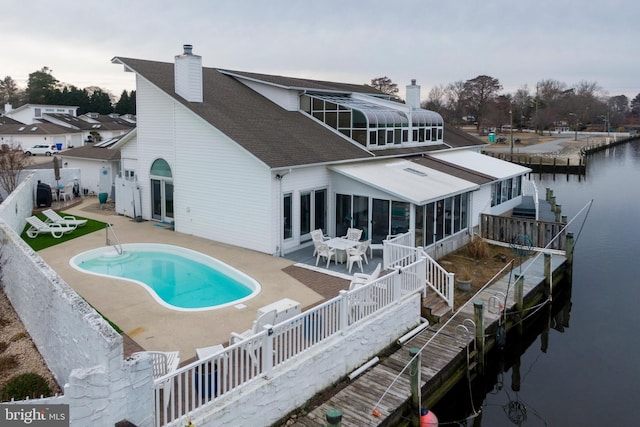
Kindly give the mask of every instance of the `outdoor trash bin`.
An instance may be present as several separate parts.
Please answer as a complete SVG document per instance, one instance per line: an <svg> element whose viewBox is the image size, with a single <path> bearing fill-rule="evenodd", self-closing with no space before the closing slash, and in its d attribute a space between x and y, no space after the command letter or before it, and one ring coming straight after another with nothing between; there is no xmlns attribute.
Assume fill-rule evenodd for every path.
<svg viewBox="0 0 640 427"><path fill-rule="evenodd" d="M210 369L205 372L204 368L195 371L194 376L195 376L194 381L196 389L200 391L200 395L204 398L208 397L209 398L217 396L217 366L215 365L212 373Z"/></svg>

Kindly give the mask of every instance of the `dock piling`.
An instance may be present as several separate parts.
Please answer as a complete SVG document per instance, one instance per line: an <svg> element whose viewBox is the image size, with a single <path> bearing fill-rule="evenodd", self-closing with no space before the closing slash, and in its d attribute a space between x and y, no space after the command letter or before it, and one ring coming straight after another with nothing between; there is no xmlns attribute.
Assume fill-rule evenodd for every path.
<svg viewBox="0 0 640 427"><path fill-rule="evenodd" d="M485 358L484 345L484 321L483 301L474 301L474 320L476 327L476 332L475 330L476 338L476 347L478 354L478 360L479 374L484 375Z"/></svg>
<svg viewBox="0 0 640 427"><path fill-rule="evenodd" d="M421 361L419 348L411 347L409 352L411 359L409 370L411 395L411 426L416 427L420 427L420 412L421 400L420 379Z"/></svg>

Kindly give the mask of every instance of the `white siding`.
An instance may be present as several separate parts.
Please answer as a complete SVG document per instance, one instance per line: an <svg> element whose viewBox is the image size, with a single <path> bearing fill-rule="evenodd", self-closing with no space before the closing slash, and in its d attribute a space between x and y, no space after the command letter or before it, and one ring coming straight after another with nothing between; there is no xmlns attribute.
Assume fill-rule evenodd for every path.
<svg viewBox="0 0 640 427"><path fill-rule="evenodd" d="M334 195L330 186L331 179L327 168L323 166L317 166L302 169L294 170L286 174L281 181L281 187L279 191L278 186L278 181L275 182L275 194L280 194L279 197L274 197L272 201L274 212L276 212L276 221L273 228L274 234L272 237L280 244L283 231L282 228L282 211L283 195L286 193L292 193L292 238L282 241L282 245L284 253L294 250L302 243L300 240L300 194L305 191L321 189L327 189L327 226L330 228L324 232L331 233L333 208L334 202ZM284 170L281 174L287 173Z"/></svg>
<svg viewBox="0 0 640 427"><path fill-rule="evenodd" d="M271 236L274 220L270 202L273 197L270 172L267 167L216 129L206 123L185 107L138 77L137 94L138 120L137 151L134 155L128 146L121 154L128 159L137 159L136 171L142 197L142 217L151 220L150 169L153 161L161 157L171 166L174 184L174 218L176 231L267 253L275 253L275 247Z"/></svg>
<svg viewBox="0 0 640 427"><path fill-rule="evenodd" d="M240 79L241 82L252 89L281 107L286 110L291 111L299 111L299 93L295 90L290 90L247 80Z"/></svg>
<svg viewBox="0 0 640 427"><path fill-rule="evenodd" d="M164 94L143 79L137 76L136 97L138 117L137 136L137 152L135 156L138 160L137 174L141 193L142 215L144 219L151 219L150 174L150 168L154 160L161 158L167 161L173 172L175 163L174 158L175 147L173 145L174 132L173 123L174 118L173 109L173 103L168 95Z"/></svg>
<svg viewBox="0 0 640 427"><path fill-rule="evenodd" d="M176 147L188 147L188 149L177 148L175 153L174 182L174 210L176 231L188 234L195 234L202 237L271 254L276 249L270 246L271 229L273 221L270 201L272 197L271 186L271 175L268 168L223 134L205 123L181 105L176 105Z"/></svg>

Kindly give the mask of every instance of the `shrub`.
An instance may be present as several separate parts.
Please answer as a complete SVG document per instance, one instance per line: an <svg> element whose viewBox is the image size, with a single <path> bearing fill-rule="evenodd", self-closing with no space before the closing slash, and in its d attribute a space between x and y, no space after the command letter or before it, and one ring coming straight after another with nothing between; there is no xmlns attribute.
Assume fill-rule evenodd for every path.
<svg viewBox="0 0 640 427"><path fill-rule="evenodd" d="M488 245L482 238L478 237L474 237L467 246L467 250L470 256L476 259L484 259L488 258L490 253Z"/></svg>
<svg viewBox="0 0 640 427"><path fill-rule="evenodd" d="M31 399L51 396L52 392L45 378L38 374L34 373L23 373L15 376L8 380L5 386L0 392L0 401L9 401L12 399L19 400L23 400L28 397Z"/></svg>

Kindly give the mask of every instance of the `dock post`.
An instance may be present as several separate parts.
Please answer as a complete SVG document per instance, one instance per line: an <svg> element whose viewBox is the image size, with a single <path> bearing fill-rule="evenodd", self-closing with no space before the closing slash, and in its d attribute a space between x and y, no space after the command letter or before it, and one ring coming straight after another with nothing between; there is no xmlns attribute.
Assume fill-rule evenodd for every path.
<svg viewBox="0 0 640 427"><path fill-rule="evenodd" d="M421 397L420 382L421 362L420 349L413 347L408 350L411 357L411 362L409 367L411 399L411 426L418 427L420 426L420 415Z"/></svg>
<svg viewBox="0 0 640 427"><path fill-rule="evenodd" d="M544 285L544 295L550 299L552 294L552 288L551 265L551 253L545 252L544 255L544 274L545 278Z"/></svg>
<svg viewBox="0 0 640 427"><path fill-rule="evenodd" d="M561 212L562 212L560 204L556 204L556 207L554 212L555 214L555 220L556 222L560 222L561 220Z"/></svg>
<svg viewBox="0 0 640 427"><path fill-rule="evenodd" d="M326 411L325 417L327 422L327 426L330 427L341 427L342 413L339 409L330 409Z"/></svg>
<svg viewBox="0 0 640 427"><path fill-rule="evenodd" d="M573 233L569 232L566 236L566 249L565 251L567 264L571 266L573 261L573 255L574 237Z"/></svg>
<svg viewBox="0 0 640 427"><path fill-rule="evenodd" d="M479 301L474 301L474 319L476 327L476 345L478 356L478 361L479 373L484 376L484 362L485 358L484 349L484 340L483 307L483 302Z"/></svg>
<svg viewBox="0 0 640 427"><path fill-rule="evenodd" d="M523 316L522 313L524 305L524 282L525 278L524 275L516 275L514 294L515 301L517 313L516 321L518 322L517 327L517 331L521 334L523 331L523 326L521 320Z"/></svg>

